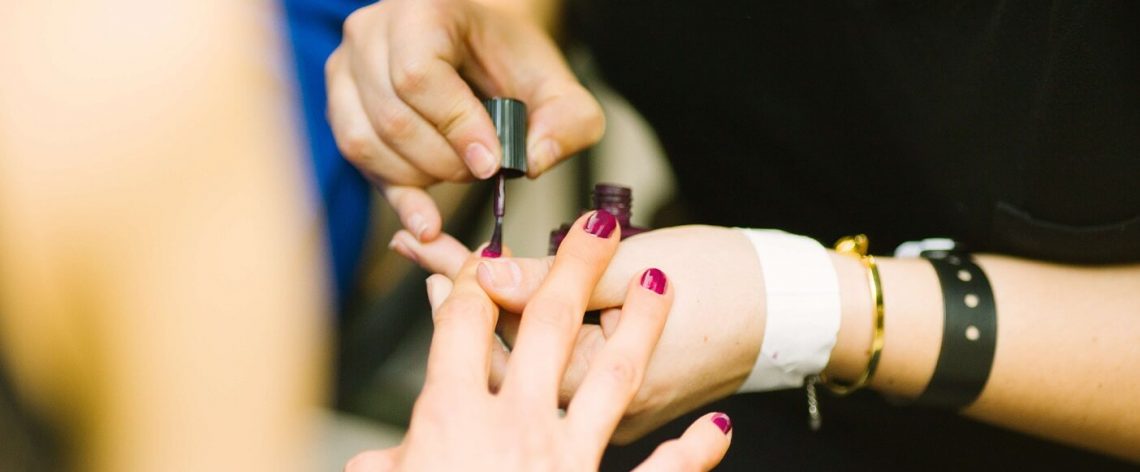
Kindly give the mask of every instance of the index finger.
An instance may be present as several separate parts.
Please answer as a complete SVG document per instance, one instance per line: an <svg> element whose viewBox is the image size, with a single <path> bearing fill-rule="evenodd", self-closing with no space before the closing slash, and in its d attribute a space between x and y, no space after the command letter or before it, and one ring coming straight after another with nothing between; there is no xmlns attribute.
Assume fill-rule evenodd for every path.
<svg viewBox="0 0 1140 472"><path fill-rule="evenodd" d="M517 340L500 394L517 395L540 403L546 401L556 404L558 387L569 358L590 295L616 250L620 231L615 217L604 210L599 210L580 217L559 249L549 275L523 311Z"/></svg>
<svg viewBox="0 0 1140 472"><path fill-rule="evenodd" d="M401 99L433 125L464 161L473 175L482 179L492 177L499 168L500 145L491 120L482 103L457 71L460 61L461 44L456 44L456 40L465 36L468 28L468 12L436 6L414 10L409 21L397 22L392 25L393 37L417 37L424 28L438 28L442 25L450 25L452 34L429 35L425 40L407 42L391 49L390 56L393 84Z"/></svg>
<svg viewBox="0 0 1140 472"><path fill-rule="evenodd" d="M425 389L446 385L442 388L471 387L487 389L487 379L490 366L490 353L499 310L477 283L474 272L480 259L473 257L468 259L455 278L451 293L439 308L433 318L435 330L432 337L427 366Z"/></svg>

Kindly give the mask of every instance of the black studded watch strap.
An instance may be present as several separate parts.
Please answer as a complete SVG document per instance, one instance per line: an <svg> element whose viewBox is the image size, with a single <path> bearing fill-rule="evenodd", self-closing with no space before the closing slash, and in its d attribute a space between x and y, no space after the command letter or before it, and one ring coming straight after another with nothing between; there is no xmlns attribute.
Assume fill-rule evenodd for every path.
<svg viewBox="0 0 1140 472"><path fill-rule="evenodd" d="M941 251L930 251L923 254L932 264L940 282L944 303L944 328L940 354L932 377L926 389L915 402L919 404L954 409L964 408L974 402L982 391L989 377L993 363L996 346L997 328L996 306L991 286L984 272L967 254Z"/></svg>

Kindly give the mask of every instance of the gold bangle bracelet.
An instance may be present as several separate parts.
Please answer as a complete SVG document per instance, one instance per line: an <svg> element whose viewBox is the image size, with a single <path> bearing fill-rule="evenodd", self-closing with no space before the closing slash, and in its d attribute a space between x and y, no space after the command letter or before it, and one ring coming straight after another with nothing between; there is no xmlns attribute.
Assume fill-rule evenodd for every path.
<svg viewBox="0 0 1140 472"><path fill-rule="evenodd" d="M852 393L868 385L877 368L884 343L884 307L881 282L877 265L873 256L868 255L869 242L866 235L860 234L842 238L835 244L834 248L837 253L857 258L867 268L868 280L871 296L874 306L874 317L870 358L865 369L856 380L848 384L841 383L833 379L829 379L823 372L819 374L820 383L836 394L842 396Z"/></svg>

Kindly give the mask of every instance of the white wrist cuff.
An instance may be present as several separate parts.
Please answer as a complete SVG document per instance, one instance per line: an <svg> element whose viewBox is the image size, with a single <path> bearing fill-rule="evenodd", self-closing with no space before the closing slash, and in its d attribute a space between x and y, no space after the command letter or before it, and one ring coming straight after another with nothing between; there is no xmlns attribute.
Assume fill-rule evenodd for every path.
<svg viewBox="0 0 1140 472"><path fill-rule="evenodd" d="M841 313L840 296L836 272L826 249L815 240L775 230L760 230L737 228L749 238L760 261L764 282L766 305L766 322L762 345L751 373L738 392L768 391L802 386L805 377L819 373L827 364L837 336Z"/></svg>

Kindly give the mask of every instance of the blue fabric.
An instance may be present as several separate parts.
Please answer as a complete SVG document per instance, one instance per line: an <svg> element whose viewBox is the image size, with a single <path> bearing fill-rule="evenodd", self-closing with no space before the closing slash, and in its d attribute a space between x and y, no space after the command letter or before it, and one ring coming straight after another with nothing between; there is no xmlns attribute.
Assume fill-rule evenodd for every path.
<svg viewBox="0 0 1140 472"><path fill-rule="evenodd" d="M326 230L338 305L342 305L354 284L369 224L370 206L370 184L339 153L326 117L327 101L323 69L325 61L341 40L343 22L350 13L373 2L358 0L283 0L300 91L311 164L326 217Z"/></svg>

